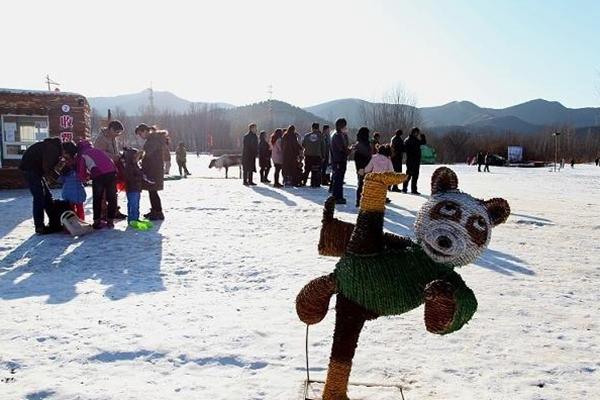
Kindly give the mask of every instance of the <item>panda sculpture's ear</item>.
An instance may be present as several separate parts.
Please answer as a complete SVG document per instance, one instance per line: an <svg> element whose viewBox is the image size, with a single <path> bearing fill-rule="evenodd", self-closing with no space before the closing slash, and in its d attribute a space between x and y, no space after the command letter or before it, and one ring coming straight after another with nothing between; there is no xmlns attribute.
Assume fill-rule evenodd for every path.
<svg viewBox="0 0 600 400"><path fill-rule="evenodd" d="M509 204L505 199L499 198L494 198L484 201L483 203L487 210L491 221L494 226L504 223L507 219L511 212Z"/></svg>
<svg viewBox="0 0 600 400"><path fill-rule="evenodd" d="M442 192L446 192L452 190L456 190L458 187L458 178L454 171L449 168L445 167L440 167L435 170L432 176L431 187L431 194L433 195Z"/></svg>

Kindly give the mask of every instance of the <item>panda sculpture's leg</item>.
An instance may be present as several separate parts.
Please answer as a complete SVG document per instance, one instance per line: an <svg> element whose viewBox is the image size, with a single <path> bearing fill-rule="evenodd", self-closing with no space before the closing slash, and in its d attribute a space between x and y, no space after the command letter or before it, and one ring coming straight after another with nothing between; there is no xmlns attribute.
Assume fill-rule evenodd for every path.
<svg viewBox="0 0 600 400"><path fill-rule="evenodd" d="M338 293L336 303L336 318L332 349L325 387L323 393L323 400L347 400L347 389L353 359L361 331L366 321L377 318L377 315L369 311Z"/></svg>

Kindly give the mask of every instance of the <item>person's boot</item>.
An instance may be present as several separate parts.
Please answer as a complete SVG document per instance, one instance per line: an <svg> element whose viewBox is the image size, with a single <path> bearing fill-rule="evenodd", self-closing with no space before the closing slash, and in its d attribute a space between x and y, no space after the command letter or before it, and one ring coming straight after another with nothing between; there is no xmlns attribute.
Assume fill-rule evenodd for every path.
<svg viewBox="0 0 600 400"><path fill-rule="evenodd" d="M144 218L148 219L152 214L153 216L153 211L151 208L150 211L142 216L144 216Z"/></svg>
<svg viewBox="0 0 600 400"><path fill-rule="evenodd" d="M114 229L114 223L112 219L108 219L106 225L107 228L110 229Z"/></svg>
<svg viewBox="0 0 600 400"><path fill-rule="evenodd" d="M96 230L101 229L102 227L102 221L100 220L95 220L92 225L92 228Z"/></svg>
<svg viewBox="0 0 600 400"><path fill-rule="evenodd" d="M37 226L39 227L35 227L35 233L38 235L44 235L50 233L50 230L48 226Z"/></svg>

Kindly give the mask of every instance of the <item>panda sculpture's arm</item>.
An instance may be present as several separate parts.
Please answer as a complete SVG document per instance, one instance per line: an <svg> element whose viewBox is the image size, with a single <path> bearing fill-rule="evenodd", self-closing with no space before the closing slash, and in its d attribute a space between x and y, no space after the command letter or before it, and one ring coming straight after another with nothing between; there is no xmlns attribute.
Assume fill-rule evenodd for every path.
<svg viewBox="0 0 600 400"><path fill-rule="evenodd" d="M355 227L353 223L342 221L334 217L335 203L335 197L330 197L325 202L319 243L318 246L319 254L327 256L332 256L341 257L345 252ZM414 243L410 238L386 232L383 235L383 242L384 248L392 250L403 250Z"/></svg>
<svg viewBox="0 0 600 400"><path fill-rule="evenodd" d="M463 326L471 319L477 308L477 301L473 292L465 283L458 273L450 270L442 279L438 279L431 282L425 287L425 320L427 331L438 334L447 334L459 330Z"/></svg>
<svg viewBox="0 0 600 400"><path fill-rule="evenodd" d="M415 243L409 237L396 235L396 234L385 232L383 237L384 241L384 245L386 249L391 250L403 250Z"/></svg>

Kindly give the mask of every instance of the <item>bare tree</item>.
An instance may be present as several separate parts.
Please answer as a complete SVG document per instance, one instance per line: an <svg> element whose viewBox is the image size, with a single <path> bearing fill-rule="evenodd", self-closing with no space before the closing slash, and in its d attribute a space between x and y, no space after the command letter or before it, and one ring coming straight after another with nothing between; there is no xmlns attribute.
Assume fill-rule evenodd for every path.
<svg viewBox="0 0 600 400"><path fill-rule="evenodd" d="M362 118L369 127L376 131L381 132L384 140L390 139L393 134L397 129L401 129L406 132L415 126L419 126L422 122L419 109L416 106L417 102L415 97L405 90L403 86L399 85L382 95L380 103L367 104L362 106L361 114Z"/></svg>

